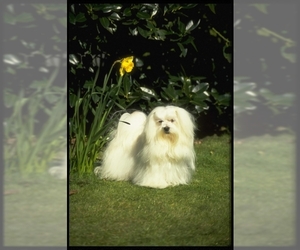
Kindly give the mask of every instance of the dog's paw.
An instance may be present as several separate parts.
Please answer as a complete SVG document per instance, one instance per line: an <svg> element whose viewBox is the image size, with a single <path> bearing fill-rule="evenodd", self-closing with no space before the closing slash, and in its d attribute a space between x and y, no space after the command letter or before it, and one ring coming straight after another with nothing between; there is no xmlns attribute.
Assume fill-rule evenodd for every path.
<svg viewBox="0 0 300 250"><path fill-rule="evenodd" d="M94 170L94 174L99 177L101 173L101 167L96 167Z"/></svg>

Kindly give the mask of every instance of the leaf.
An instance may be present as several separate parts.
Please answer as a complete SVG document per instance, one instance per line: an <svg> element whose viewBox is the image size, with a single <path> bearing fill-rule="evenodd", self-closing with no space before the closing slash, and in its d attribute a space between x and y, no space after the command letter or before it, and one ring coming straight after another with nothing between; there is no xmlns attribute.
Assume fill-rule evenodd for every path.
<svg viewBox="0 0 300 250"><path fill-rule="evenodd" d="M103 17L99 19L102 26L106 29L108 29L108 28L110 24L109 19L105 17Z"/></svg>
<svg viewBox="0 0 300 250"><path fill-rule="evenodd" d="M214 30L215 29L210 29L209 31L210 35L215 36L216 38L217 34Z"/></svg>
<svg viewBox="0 0 300 250"><path fill-rule="evenodd" d="M18 98L18 97L12 94L7 92L7 91L6 89L4 96L4 105L8 108L10 108L14 106Z"/></svg>
<svg viewBox="0 0 300 250"><path fill-rule="evenodd" d="M26 12L21 14L17 16L12 16L14 15L5 12L4 15L4 20L6 23L14 25L15 24L18 22L25 23L31 22L35 21L35 20L31 14Z"/></svg>
<svg viewBox="0 0 300 250"><path fill-rule="evenodd" d="M70 9L72 13L75 13L75 8L74 4L71 4Z"/></svg>
<svg viewBox="0 0 300 250"><path fill-rule="evenodd" d="M96 94L93 94L92 97L92 99L94 103L98 103L100 99L100 96Z"/></svg>
<svg viewBox="0 0 300 250"><path fill-rule="evenodd" d="M160 29L155 32L158 34L159 38L159 40L164 40L166 37L167 31L165 30Z"/></svg>
<svg viewBox="0 0 300 250"><path fill-rule="evenodd" d="M16 74L16 70L12 69L14 68L8 67L6 72L7 72L14 75Z"/></svg>
<svg viewBox="0 0 300 250"><path fill-rule="evenodd" d="M200 18L196 24L193 23L193 20L192 20L187 24L185 30L186 28L186 32L190 32L196 28L197 28L200 23Z"/></svg>
<svg viewBox="0 0 300 250"><path fill-rule="evenodd" d="M291 46L287 45L283 45L285 46L282 46L280 50L282 57L286 59L292 63L296 63L296 54L294 53L287 53L286 50L291 48Z"/></svg>
<svg viewBox="0 0 300 250"><path fill-rule="evenodd" d="M190 9L195 7L199 4L188 4L181 6L185 9Z"/></svg>
<svg viewBox="0 0 300 250"><path fill-rule="evenodd" d="M140 19L150 19L150 14L147 14L149 13L138 11L140 12L137 12L136 16Z"/></svg>
<svg viewBox="0 0 300 250"><path fill-rule="evenodd" d="M165 93L167 97L169 97L168 101L170 99L172 100L176 100L178 97L178 95L176 91L173 87L172 85L168 85L168 87L166 88L164 87L162 88L164 93Z"/></svg>
<svg viewBox="0 0 300 250"><path fill-rule="evenodd" d="M266 98L266 99L270 99L272 97L273 93L268 89L265 89L263 88L259 90L260 94Z"/></svg>
<svg viewBox="0 0 300 250"><path fill-rule="evenodd" d="M291 93L287 93L282 95L277 95L271 92L270 90L262 88L259 92L262 96L268 100L270 104L278 106L288 107L292 106L293 103L295 99L295 94Z"/></svg>
<svg viewBox="0 0 300 250"><path fill-rule="evenodd" d="M23 13L16 17L17 22L27 23L30 22L35 21L35 20L32 15L33 14L27 13Z"/></svg>
<svg viewBox="0 0 300 250"><path fill-rule="evenodd" d="M171 75L169 75L169 77L172 82L176 82L181 81L182 77Z"/></svg>
<svg viewBox="0 0 300 250"><path fill-rule="evenodd" d="M123 12L123 16L127 17L130 16L131 16L131 9L129 8L125 8Z"/></svg>
<svg viewBox="0 0 300 250"><path fill-rule="evenodd" d="M238 94L238 92L244 92L253 90L256 86L256 84L252 82L240 83L241 82L234 84L234 94Z"/></svg>
<svg viewBox="0 0 300 250"><path fill-rule="evenodd" d="M232 62L232 53L231 53L225 52L228 51L229 48L232 48L226 45L223 47L223 54L226 60L230 63Z"/></svg>
<svg viewBox="0 0 300 250"><path fill-rule="evenodd" d="M94 14L93 13L91 17L93 20L97 20L98 19L98 15Z"/></svg>
<svg viewBox="0 0 300 250"><path fill-rule="evenodd" d="M136 20L130 20L122 22L123 25L133 25L134 24L135 25L136 24ZM136 28L135 27L135 29L136 29Z"/></svg>
<svg viewBox="0 0 300 250"><path fill-rule="evenodd" d="M254 103L248 102L251 101L258 102L259 100L254 95L250 95L249 92L253 92L251 91L255 88L256 84L251 82L246 82L248 83L235 83L234 86L234 93L233 97L234 103L234 112L237 114L247 111L256 109L256 105L252 104Z"/></svg>
<svg viewBox="0 0 300 250"><path fill-rule="evenodd" d="M145 29L144 31L141 27L138 27L138 30L141 36L145 37L143 38L148 38L148 33Z"/></svg>
<svg viewBox="0 0 300 250"><path fill-rule="evenodd" d="M30 85L29 87L33 89L37 89L39 90L45 87L48 83L45 79L44 81L33 81Z"/></svg>
<svg viewBox="0 0 300 250"><path fill-rule="evenodd" d="M69 12L69 22L74 25L76 24L76 19L75 15L71 12Z"/></svg>
<svg viewBox="0 0 300 250"><path fill-rule="evenodd" d="M14 25L16 24L16 20L14 16L9 13L5 12L4 13L4 22L8 24Z"/></svg>
<svg viewBox="0 0 300 250"><path fill-rule="evenodd" d="M259 29L257 29L256 32L257 34L262 36L269 37L270 35L270 33L266 30L263 28Z"/></svg>
<svg viewBox="0 0 300 250"><path fill-rule="evenodd" d="M130 33L132 36L137 36L138 34L137 28L134 28L133 31L130 27L129 29Z"/></svg>
<svg viewBox="0 0 300 250"><path fill-rule="evenodd" d="M146 25L148 29L149 27L149 30L153 30L157 28L154 21L152 20L147 20L147 24Z"/></svg>
<svg viewBox="0 0 300 250"><path fill-rule="evenodd" d="M249 5L254 7L261 12L265 14L268 14L267 7L270 5L268 4L251 4Z"/></svg>
<svg viewBox="0 0 300 250"><path fill-rule="evenodd" d="M84 13L80 13L76 16L75 21L76 22L85 22L86 20Z"/></svg>
<svg viewBox="0 0 300 250"><path fill-rule="evenodd" d="M118 21L121 19L121 18L118 13L115 13L115 12L111 14L110 19L112 19Z"/></svg>
<svg viewBox="0 0 300 250"><path fill-rule="evenodd" d="M207 100L208 97L202 92L198 92L196 93L195 93L192 100L194 104L198 105L199 106L203 106L204 103L206 107L206 103L203 101Z"/></svg>
<svg viewBox="0 0 300 250"><path fill-rule="evenodd" d="M59 23L64 27L67 28L67 18L65 17L61 17L63 18L58 18Z"/></svg>
<svg viewBox="0 0 300 250"><path fill-rule="evenodd" d="M179 17L177 23L178 24L178 28L181 34L184 34L185 32L185 27L184 23L181 22Z"/></svg>
<svg viewBox="0 0 300 250"><path fill-rule="evenodd" d="M124 96L127 97L128 97L129 92L132 84L131 85L130 78L129 79L128 75L125 75L123 78L123 82Z"/></svg>
<svg viewBox="0 0 300 250"><path fill-rule="evenodd" d="M190 20L186 26L185 30L188 31L190 31L188 30L192 28L190 27L192 27L194 23L193 24L193 20Z"/></svg>
<svg viewBox="0 0 300 250"><path fill-rule="evenodd" d="M47 20L52 20L56 19L56 16L55 15L47 14L43 16L45 17L44 18Z"/></svg>
<svg viewBox="0 0 300 250"><path fill-rule="evenodd" d="M19 65L21 64L21 60L15 55L11 54L5 54L3 60L6 64L13 65Z"/></svg>
<svg viewBox="0 0 300 250"><path fill-rule="evenodd" d="M147 87L140 87L140 89L144 95L151 97L156 97L156 92L155 94L154 90L146 88Z"/></svg>
<svg viewBox="0 0 300 250"><path fill-rule="evenodd" d="M229 93L225 93L225 94L219 96L219 98L217 100L219 104L220 105L229 106L231 103L231 99L232 99L230 94Z"/></svg>
<svg viewBox="0 0 300 250"><path fill-rule="evenodd" d="M184 47L181 43L177 43L177 44L179 47L181 51L180 57L183 57L181 56L185 57L187 53L187 48Z"/></svg>
<svg viewBox="0 0 300 250"><path fill-rule="evenodd" d="M192 90L192 92L197 93L199 92L202 93L208 89L209 85L209 83L205 82L204 82L197 84Z"/></svg>
<svg viewBox="0 0 300 250"><path fill-rule="evenodd" d="M235 99L234 101L234 112L235 114L239 114L243 112L254 110L256 109L256 106L244 100L242 100L238 102ZM238 105L235 104L238 103Z"/></svg>
<svg viewBox="0 0 300 250"><path fill-rule="evenodd" d="M88 89L92 88L94 84L93 81L90 80L90 81L87 80L83 86L83 88Z"/></svg>
<svg viewBox="0 0 300 250"><path fill-rule="evenodd" d="M59 96L58 96L54 94L47 94L46 96L45 94L45 99L51 104L57 103L59 99Z"/></svg>
<svg viewBox="0 0 300 250"><path fill-rule="evenodd" d="M215 9L216 4L206 4L206 6L208 6L213 13L216 14Z"/></svg>
<svg viewBox="0 0 300 250"><path fill-rule="evenodd" d="M102 10L104 13L108 13L112 11L117 11L121 9L122 7L122 5L120 4L114 4L110 5L112 4L107 4L107 6L106 4Z"/></svg>

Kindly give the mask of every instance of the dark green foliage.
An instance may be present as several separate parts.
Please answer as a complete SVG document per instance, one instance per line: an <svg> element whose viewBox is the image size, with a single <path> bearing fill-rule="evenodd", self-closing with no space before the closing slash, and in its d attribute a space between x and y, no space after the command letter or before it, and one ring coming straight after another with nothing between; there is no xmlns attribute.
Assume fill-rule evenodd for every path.
<svg viewBox="0 0 300 250"><path fill-rule="evenodd" d="M232 25L232 4L90 4L73 4L69 6L69 56L71 60L69 75L69 86L71 106L75 95L77 96L78 90L84 93L87 82L93 81L97 67L101 68L96 87L101 91L103 80L113 62L124 57L133 55L135 59L135 69L129 74L124 76L123 83L116 99L116 109L140 109L147 112L157 105L173 104L186 108L197 117L205 117L212 110L218 117L212 125L216 126L222 119L226 126L231 125L232 71L231 57ZM117 78L112 76L107 85L116 84ZM95 94L93 99L96 104L99 97ZM119 75L118 67L112 74Z"/></svg>
<svg viewBox="0 0 300 250"><path fill-rule="evenodd" d="M66 143L66 126L67 122L66 111L67 100L66 63L66 55L65 51L66 37L65 33L67 25L66 10L66 4L15 4L3 4L3 14L4 18L2 42L3 48L4 71L2 84L4 89L3 99L5 108L2 114L4 121L4 136L5 140L4 149L5 166L11 171L21 173L25 175L44 171L49 167L49 163L57 152Z"/></svg>
<svg viewBox="0 0 300 250"><path fill-rule="evenodd" d="M263 133L272 133L279 127L295 128L296 120L296 110L295 103L297 86L295 77L296 73L296 55L295 51L296 45L296 12L295 5L291 4L283 5L279 8L277 4L235 4L235 39L234 46L235 60L234 110L237 132L242 134L249 133L249 130L255 128L252 132L256 134L260 131ZM283 16L287 14L290 18L284 22L278 19L278 16Z"/></svg>

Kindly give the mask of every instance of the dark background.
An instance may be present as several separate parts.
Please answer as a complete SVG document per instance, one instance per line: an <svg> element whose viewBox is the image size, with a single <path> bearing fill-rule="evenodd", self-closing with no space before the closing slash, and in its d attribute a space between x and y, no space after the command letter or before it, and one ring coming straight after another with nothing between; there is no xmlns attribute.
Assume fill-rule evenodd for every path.
<svg viewBox="0 0 300 250"><path fill-rule="evenodd" d="M233 74L232 63L227 60L224 53L232 53L231 44L233 33L233 4L215 4L213 10L207 4L194 4L186 8L177 8L188 4L173 6L169 4L159 4L158 10L152 18L139 18L145 13L151 15L151 8L140 4L122 4L119 9L113 8L107 12L110 7L108 4L97 5L69 4L68 43L68 54L73 56L79 61L77 65L69 63L68 85L70 93L76 94L79 90L84 93L84 82L93 79L97 67L95 61L100 60L100 74L97 85L102 86L101 80L108 72L114 61L132 55L143 65L136 67L130 75L131 81L136 82L141 86L154 90L157 95L157 99L146 100L142 97L127 109L139 109L147 113L155 106L170 104L182 106L192 113L197 120L198 128L199 137L232 130L232 105L230 95L226 105L222 104L217 109L216 99L221 98L226 93L232 95L233 89ZM167 100L162 93L162 88L169 86L172 76L191 78L194 85L198 84L196 79L201 77L200 81L209 83L208 93L215 89L217 93L204 101L209 106L208 110L197 110L192 102L185 96L181 95L175 100ZM134 37L130 31L140 28L147 32L151 32L147 27L148 22L154 23L157 28L165 30L168 23L172 25L173 34L166 35L164 40L158 40L143 37L139 32ZM179 20L186 26L191 19L195 24L201 19L199 26L187 34L183 34L178 27ZM103 27L99 19L105 17L109 18L115 14L120 15L120 20L111 19L110 27L118 27L114 33ZM213 27L231 42L227 44L218 36L214 36L209 32ZM73 22L70 16L85 16L81 22ZM180 43L188 50L184 57L178 43ZM197 51L191 43L187 43L188 37L193 39ZM123 16L129 8L131 12L130 16ZM113 74L118 74L118 67L115 67ZM69 108L69 115L72 116L73 109ZM97 14L97 18L92 17ZM176 90L181 91L180 87Z"/></svg>

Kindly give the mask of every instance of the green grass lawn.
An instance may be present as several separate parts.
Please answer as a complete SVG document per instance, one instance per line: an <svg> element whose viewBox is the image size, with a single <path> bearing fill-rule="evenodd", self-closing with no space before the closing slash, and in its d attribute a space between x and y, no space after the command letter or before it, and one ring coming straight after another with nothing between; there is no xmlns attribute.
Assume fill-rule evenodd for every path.
<svg viewBox="0 0 300 250"><path fill-rule="evenodd" d="M190 185L183 185L160 190L137 186L127 182L117 182L98 179L92 174L80 178L74 174L70 176L69 184L70 191L77 192L69 197L69 240L70 246L138 246L144 246L148 245L155 246L163 245L176 246L225 246L231 244L231 230L232 226L231 209L231 184L230 180L231 172L231 143L228 134L221 137L214 136L203 139L201 144L196 146L197 159L196 170Z"/></svg>
<svg viewBox="0 0 300 250"><path fill-rule="evenodd" d="M4 245L7 246L67 246L67 184L66 180L59 180L55 179L47 173L41 174L34 176L21 178L19 174L10 174L6 173L4 177Z"/></svg>
<svg viewBox="0 0 300 250"><path fill-rule="evenodd" d="M295 226L296 218L296 205L295 201L296 197L296 153L295 138L290 135L273 136L265 135L235 141L234 154L234 246L290 246L295 244L296 236Z"/></svg>

